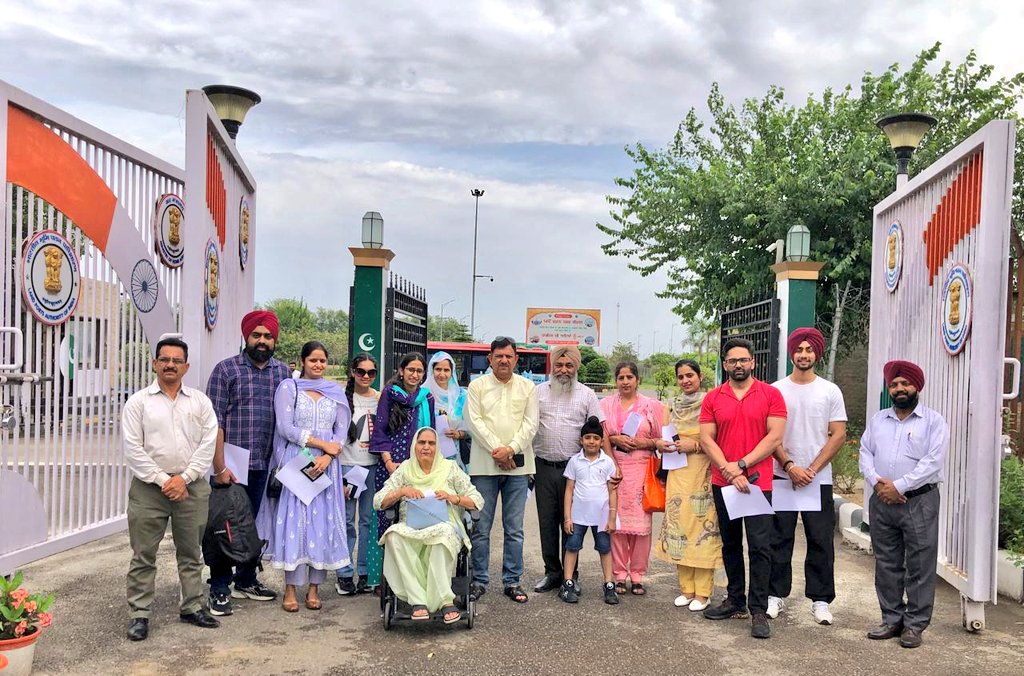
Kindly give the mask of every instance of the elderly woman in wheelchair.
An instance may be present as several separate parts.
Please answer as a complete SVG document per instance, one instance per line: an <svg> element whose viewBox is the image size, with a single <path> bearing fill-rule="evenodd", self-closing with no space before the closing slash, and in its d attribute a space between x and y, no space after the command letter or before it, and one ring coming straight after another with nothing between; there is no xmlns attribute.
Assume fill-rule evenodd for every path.
<svg viewBox="0 0 1024 676"><path fill-rule="evenodd" d="M399 517L379 540L385 551L383 569L387 584L397 597L412 607L410 618L414 620L429 620L432 613L440 611L444 623L451 624L461 619L461 613L454 604L455 595L452 589L452 580L460 550L471 547L463 520L464 510L478 510L483 504L483 497L472 484L468 475L439 452L437 434L431 427L422 427L414 436L409 460L403 462L374 496L374 509L383 510L399 505Z"/></svg>

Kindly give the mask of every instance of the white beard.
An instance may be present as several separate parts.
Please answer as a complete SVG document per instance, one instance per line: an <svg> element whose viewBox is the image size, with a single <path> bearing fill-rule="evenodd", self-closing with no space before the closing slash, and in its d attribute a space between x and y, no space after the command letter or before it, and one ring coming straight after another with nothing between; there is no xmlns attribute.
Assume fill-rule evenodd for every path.
<svg viewBox="0 0 1024 676"><path fill-rule="evenodd" d="M571 394L576 382L576 378L574 377L555 376L551 381L551 386L552 392L556 394L556 396L563 396Z"/></svg>

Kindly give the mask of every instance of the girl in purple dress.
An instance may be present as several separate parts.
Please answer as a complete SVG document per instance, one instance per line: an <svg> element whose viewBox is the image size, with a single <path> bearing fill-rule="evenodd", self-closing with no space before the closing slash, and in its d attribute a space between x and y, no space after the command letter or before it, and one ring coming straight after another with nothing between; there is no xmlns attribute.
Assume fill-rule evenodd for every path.
<svg viewBox="0 0 1024 676"><path fill-rule="evenodd" d="M301 378L284 380L278 387L275 396L276 427L271 468L280 468L305 450L314 458L314 475L326 474L333 483L306 505L285 486L278 499L264 500L257 518L257 529L261 538L268 540L265 557L273 567L284 569L286 587L281 607L290 613L299 609L295 588L309 583L304 603L308 609L317 610L322 606L317 589L328 573L351 563L346 532L345 505L341 464L337 458L349 428L351 414L345 392L339 384L322 378L329 359L326 348L318 341L309 341L301 349Z"/></svg>
<svg viewBox="0 0 1024 676"><path fill-rule="evenodd" d="M409 458L414 433L422 427L435 427L434 400L427 387L421 387L426 373L426 359L418 353L408 353L402 357L395 375L385 385L382 389L377 411L374 430L369 445L370 452L380 454L381 462L376 466L375 481L376 490L379 491L401 463ZM378 539L392 524L382 511L378 511Z"/></svg>

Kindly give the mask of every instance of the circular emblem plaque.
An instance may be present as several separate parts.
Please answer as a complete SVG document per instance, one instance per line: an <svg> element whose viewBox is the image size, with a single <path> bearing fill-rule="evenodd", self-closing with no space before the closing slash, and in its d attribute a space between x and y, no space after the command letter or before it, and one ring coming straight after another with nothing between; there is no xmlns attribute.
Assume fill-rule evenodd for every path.
<svg viewBox="0 0 1024 676"><path fill-rule="evenodd" d="M244 270L246 266L249 252L250 228L251 213L247 197L243 196L241 199L239 211L239 259L241 268Z"/></svg>
<svg viewBox="0 0 1024 676"><path fill-rule="evenodd" d="M81 287L81 276L79 259L70 242L55 230L44 230L37 233L26 243L22 260L22 291L27 306L36 319L45 324L56 325L63 323L73 314L79 302Z"/></svg>
<svg viewBox="0 0 1024 676"><path fill-rule="evenodd" d="M893 221L888 229L884 253L885 284L888 291L892 293L896 289L901 277L903 260L904 246L903 230L899 221Z"/></svg>
<svg viewBox="0 0 1024 676"><path fill-rule="evenodd" d="M165 265L172 268L176 268L182 265L184 256L183 225L184 203L176 194L165 194L158 199L153 219L154 237L154 243L156 251Z"/></svg>
<svg viewBox="0 0 1024 676"><path fill-rule="evenodd" d="M143 313L149 313L155 306L158 298L159 288L157 273L152 263L148 260L142 259L137 262L132 271L130 283L131 295L133 302L138 310Z"/></svg>
<svg viewBox="0 0 1024 676"><path fill-rule="evenodd" d="M209 239L205 251L205 261L204 312L207 328L211 330L216 326L219 306L220 286L220 262L216 244L213 239Z"/></svg>
<svg viewBox="0 0 1024 676"><path fill-rule="evenodd" d="M940 323L944 348L951 355L959 354L964 348L971 329L973 304L973 284L969 269L963 263L956 263L949 271L943 285L942 317Z"/></svg>

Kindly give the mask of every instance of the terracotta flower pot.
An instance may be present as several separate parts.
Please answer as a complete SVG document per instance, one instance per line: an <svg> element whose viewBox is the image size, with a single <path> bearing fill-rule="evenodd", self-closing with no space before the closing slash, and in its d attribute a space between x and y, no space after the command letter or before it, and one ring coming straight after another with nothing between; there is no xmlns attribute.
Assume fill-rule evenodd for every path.
<svg viewBox="0 0 1024 676"><path fill-rule="evenodd" d="M34 656L35 644L43 630L37 630L31 634L18 638L0 640L0 670L3 676L27 676L31 675ZM2 663L6 660L7 664Z"/></svg>

